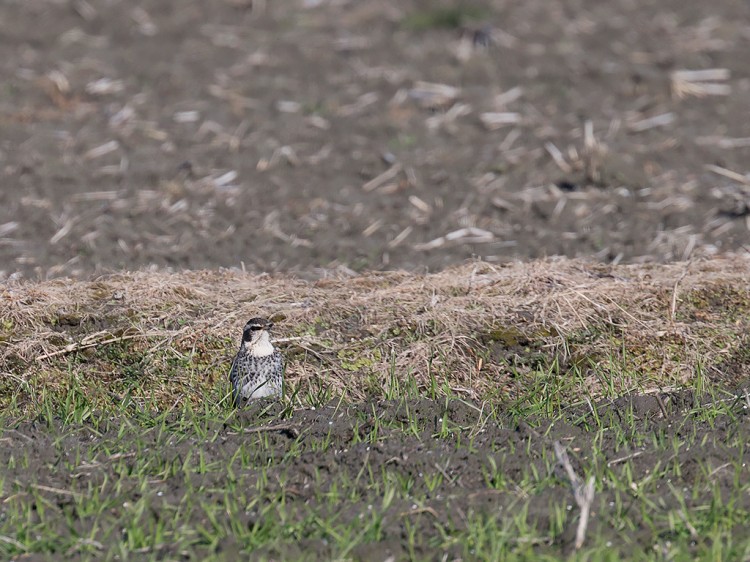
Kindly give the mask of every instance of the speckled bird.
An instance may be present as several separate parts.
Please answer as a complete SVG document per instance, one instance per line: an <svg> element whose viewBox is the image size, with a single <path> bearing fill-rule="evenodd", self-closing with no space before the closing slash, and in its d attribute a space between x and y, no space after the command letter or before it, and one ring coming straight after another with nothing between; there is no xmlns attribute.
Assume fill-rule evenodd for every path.
<svg viewBox="0 0 750 562"><path fill-rule="evenodd" d="M235 405L239 406L250 400L263 397L278 396L282 394L284 364L282 355L273 345L270 339L270 332L274 323L264 318L256 317L248 321L243 330L242 338L239 350L233 361L230 374L230 379Z"/></svg>

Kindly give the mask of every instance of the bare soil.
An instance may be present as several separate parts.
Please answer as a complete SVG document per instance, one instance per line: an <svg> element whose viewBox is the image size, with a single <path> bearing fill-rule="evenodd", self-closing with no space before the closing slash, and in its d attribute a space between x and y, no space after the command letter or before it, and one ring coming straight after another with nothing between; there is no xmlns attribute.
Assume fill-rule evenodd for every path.
<svg viewBox="0 0 750 562"><path fill-rule="evenodd" d="M492 262L552 255L593 256L602 261L666 261L747 248L750 87L750 4L731 0L646 2L582 0L572 4L535 0L518 3L378 0L369 2L295 0L290 2L227 0L208 3L171 0L60 2L30 0L3 2L0 11L2 90L0 94L0 271L41 278L145 267L210 268L219 266L320 275L319 269L439 269L477 255Z"/></svg>

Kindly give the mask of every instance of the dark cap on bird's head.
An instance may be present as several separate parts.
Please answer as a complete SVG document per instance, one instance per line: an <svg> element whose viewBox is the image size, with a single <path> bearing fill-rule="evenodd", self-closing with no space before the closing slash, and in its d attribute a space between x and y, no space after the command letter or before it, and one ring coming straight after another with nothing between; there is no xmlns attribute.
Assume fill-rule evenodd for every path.
<svg viewBox="0 0 750 562"><path fill-rule="evenodd" d="M262 317L256 317L249 320L246 324L243 330L243 341L249 341L253 338L253 333L257 332L261 330L269 330L273 327L274 323L267 319Z"/></svg>

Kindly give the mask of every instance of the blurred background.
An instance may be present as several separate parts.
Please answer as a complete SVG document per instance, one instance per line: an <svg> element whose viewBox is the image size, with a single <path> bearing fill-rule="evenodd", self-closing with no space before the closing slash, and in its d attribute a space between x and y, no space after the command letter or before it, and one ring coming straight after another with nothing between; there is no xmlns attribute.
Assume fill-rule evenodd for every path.
<svg viewBox="0 0 750 562"><path fill-rule="evenodd" d="M213 0L6 0L0 4L0 278L84 276L126 268L239 268L254 272L291 272L304 277L382 269L435 270L476 257L495 262L554 255L588 256L603 262L660 262L730 252L748 253L750 238L750 3L735 1L544 0L463 2L402 0Z"/></svg>

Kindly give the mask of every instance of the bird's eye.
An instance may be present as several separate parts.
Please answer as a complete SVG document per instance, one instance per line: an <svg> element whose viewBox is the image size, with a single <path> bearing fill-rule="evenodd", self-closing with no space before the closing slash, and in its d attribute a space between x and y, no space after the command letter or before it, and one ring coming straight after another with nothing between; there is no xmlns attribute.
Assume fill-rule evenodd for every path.
<svg viewBox="0 0 750 562"><path fill-rule="evenodd" d="M255 331L261 330L263 328L260 326L252 326L251 325L250 330Z"/></svg>

